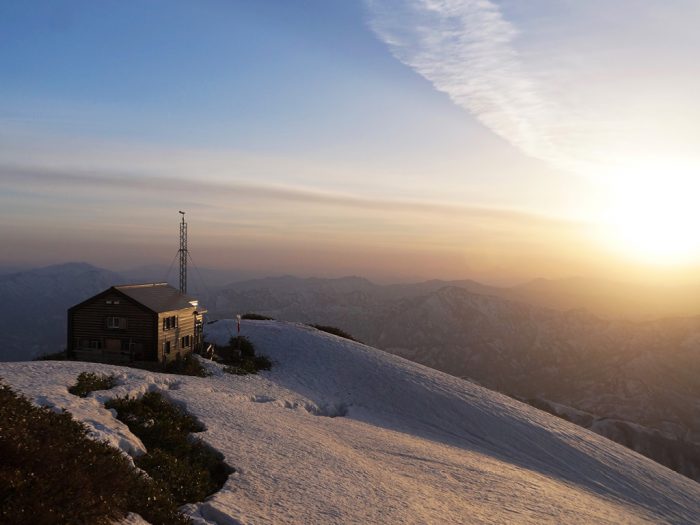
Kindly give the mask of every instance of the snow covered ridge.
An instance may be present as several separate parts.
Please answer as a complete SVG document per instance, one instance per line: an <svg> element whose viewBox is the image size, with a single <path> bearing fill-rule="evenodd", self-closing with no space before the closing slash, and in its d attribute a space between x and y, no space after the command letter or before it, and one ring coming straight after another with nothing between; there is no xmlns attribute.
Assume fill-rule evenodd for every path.
<svg viewBox="0 0 700 525"><path fill-rule="evenodd" d="M0 363L0 378L39 404L66 408L95 431L96 435L135 455L144 447L101 403L109 397L159 390L172 401L182 404L207 427L199 436L224 454L227 463L236 469L222 490L203 503L187 506L187 511L202 523L528 523L696 523L700 512L700 485L604 438L494 392L366 346L299 325L277 322L243 321L243 333L253 341L258 352L274 360L273 370L254 376L229 376L212 363L213 376L205 378L165 375L106 365L69 362ZM83 400L66 392L81 370L116 374L121 384L108 392L95 392ZM222 343L229 340L234 322L220 321L207 327L207 338Z"/></svg>
<svg viewBox="0 0 700 525"><path fill-rule="evenodd" d="M445 282L433 281L418 285L380 286L356 279L306 279L281 278L253 281L232 285L217 292L216 298L206 298L210 318L227 317L233 312L255 312L282 320L337 326L362 341L408 359L459 377L468 377L488 387L519 398L547 400L603 417L630 421L660 432L671 442L676 439L693 442L700 447L700 383L694 370L700 370L700 317L666 319L636 323L603 319L581 310L559 311L496 296L497 289L486 289L469 282L447 287Z"/></svg>

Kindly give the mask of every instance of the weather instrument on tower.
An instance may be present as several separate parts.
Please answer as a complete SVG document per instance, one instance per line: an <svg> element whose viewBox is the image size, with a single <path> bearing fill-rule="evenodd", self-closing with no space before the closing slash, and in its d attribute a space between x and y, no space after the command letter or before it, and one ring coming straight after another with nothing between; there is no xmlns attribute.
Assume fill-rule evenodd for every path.
<svg viewBox="0 0 700 525"><path fill-rule="evenodd" d="M188 257L187 238L187 224L185 221L185 211L178 211L182 216L182 220L180 224L180 247L178 252L179 254L179 290L181 294L187 294L187 261Z"/></svg>

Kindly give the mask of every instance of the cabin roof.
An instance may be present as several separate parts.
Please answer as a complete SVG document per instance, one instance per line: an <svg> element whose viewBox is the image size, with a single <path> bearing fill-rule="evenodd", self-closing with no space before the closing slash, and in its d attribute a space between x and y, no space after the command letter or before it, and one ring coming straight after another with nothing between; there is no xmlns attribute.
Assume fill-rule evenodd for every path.
<svg viewBox="0 0 700 525"><path fill-rule="evenodd" d="M197 307L197 300L193 298L180 293L178 290L166 283L150 283L144 284L121 285L112 287L151 310L158 313Z"/></svg>

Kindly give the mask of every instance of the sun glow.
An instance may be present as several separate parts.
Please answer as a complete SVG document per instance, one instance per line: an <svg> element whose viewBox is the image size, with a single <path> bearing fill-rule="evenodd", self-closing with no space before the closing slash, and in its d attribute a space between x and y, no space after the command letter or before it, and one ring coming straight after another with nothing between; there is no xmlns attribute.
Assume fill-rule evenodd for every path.
<svg viewBox="0 0 700 525"><path fill-rule="evenodd" d="M660 162L619 173L613 178L613 197L606 223L609 229L608 235L618 250L632 257L656 264L684 264L700 258L700 188L699 171L679 162Z"/></svg>

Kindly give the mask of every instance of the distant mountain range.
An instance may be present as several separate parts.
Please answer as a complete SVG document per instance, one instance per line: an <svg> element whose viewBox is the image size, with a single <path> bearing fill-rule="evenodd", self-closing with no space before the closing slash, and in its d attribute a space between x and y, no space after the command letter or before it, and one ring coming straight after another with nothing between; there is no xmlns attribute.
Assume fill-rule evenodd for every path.
<svg viewBox="0 0 700 525"><path fill-rule="evenodd" d="M3 340L0 346L0 361L27 360L43 354L56 352L65 347L66 335L66 311L68 307L122 280L118 274L83 263L68 263L32 270L0 275L0 331L3 335Z"/></svg>
<svg viewBox="0 0 700 525"><path fill-rule="evenodd" d="M74 262L21 271L13 271L8 267L6 273L0 272L0 328L4 337L0 350L0 361L29 360L41 355L60 351L65 347L66 335L66 310L71 306L113 285L144 282L163 282L170 274L170 283L177 286L177 268L168 273L168 267L154 266L140 267L118 273L80 262ZM214 289L239 273L205 269L193 270L191 280L194 291Z"/></svg>
<svg viewBox="0 0 700 525"><path fill-rule="evenodd" d="M689 452L680 471L700 481L700 317L682 317L651 321L617 321L600 318L582 309L564 311L482 294L487 288L471 282L448 283L433 281L412 285L379 286L358 277L331 280L284 277L251 281L229 285L207 299L212 319L250 311L280 319L337 326L370 345L445 372L476 381L488 387L541 405L554 403L591 416L598 424L589 427L629 445L639 440L639 452L655 450L654 457L672 467L679 448ZM610 424L601 424L602 419L617 421L614 433ZM649 436L657 438L652 447Z"/></svg>
<svg viewBox="0 0 700 525"><path fill-rule="evenodd" d="M255 312L283 320L334 325L370 345L456 376L468 378L561 415L619 441L673 467L680 449L686 451L678 470L698 480L700 464L700 316L676 317L650 321L610 320L581 308L566 310L559 304L584 295L586 287L579 281L537 281L519 288L495 288L472 281L429 281L411 284L378 285L360 277L333 279L302 279L288 276L245 281L223 286L210 285L199 297L209 309L209 319L230 318L238 313ZM27 360L43 353L59 351L65 343L65 312L68 307L116 283L141 281L79 262L0 276L0 326L5 336L0 352L0 360Z"/></svg>

